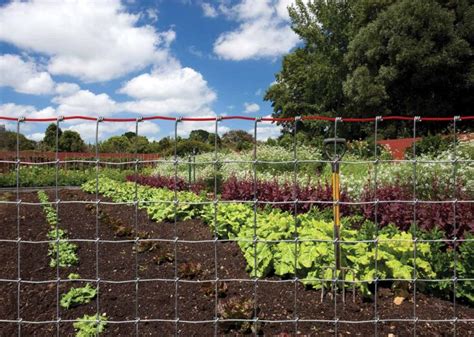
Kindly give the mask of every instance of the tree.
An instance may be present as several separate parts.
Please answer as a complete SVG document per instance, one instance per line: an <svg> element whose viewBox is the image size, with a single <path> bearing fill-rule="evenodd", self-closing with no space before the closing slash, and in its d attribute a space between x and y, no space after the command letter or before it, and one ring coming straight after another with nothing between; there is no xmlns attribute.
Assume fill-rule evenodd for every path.
<svg viewBox="0 0 474 337"><path fill-rule="evenodd" d="M0 150L5 151L16 151L17 147L17 132L8 131L0 129ZM19 151L31 150L35 150L35 142L26 138L23 134L19 134L18 138L19 142Z"/></svg>
<svg viewBox="0 0 474 337"><path fill-rule="evenodd" d="M43 139L43 143L49 151L50 150L56 150L56 137L58 137L58 141L62 135L62 131L60 127L58 131L58 129L57 124L51 123L47 128L45 132L45 135Z"/></svg>
<svg viewBox="0 0 474 337"><path fill-rule="evenodd" d="M454 10L441 4L449 5L449 1L426 0L422 1L400 0L390 6L364 27L360 29L351 41L345 59L350 71L344 85L344 91L349 105L349 109L353 115L366 115L371 112L384 115L389 114L448 116L469 113L474 105L473 87L474 83L474 69L472 61L472 45L458 28L465 19L457 18ZM470 18L474 18L474 6L470 5Z"/></svg>
<svg viewBox="0 0 474 337"><path fill-rule="evenodd" d="M474 36L474 5L467 0L426 0L422 1L404 0L345 0L314 0L306 3L298 0L289 10L293 29L302 39L303 45L284 57L281 70L276 76L276 82L266 92L265 99L271 101L275 117L291 117L310 114L350 117L398 114L441 116L472 113L473 100L474 68L472 55ZM363 138L373 130L365 129L358 123L343 123L338 129L338 134L350 138ZM306 122L297 124L299 132L307 133L310 138L325 133L326 122ZM389 131L395 136L404 129L399 126ZM294 123L283 124L285 132L291 131ZM428 126L432 129L437 127L434 123Z"/></svg>
<svg viewBox="0 0 474 337"><path fill-rule="evenodd" d="M215 143L215 133L211 133L207 131L201 129L190 131L189 140L201 142L206 143L210 145L214 145ZM219 136L217 136L217 140L218 146L221 142L221 140Z"/></svg>
<svg viewBox="0 0 474 337"><path fill-rule="evenodd" d="M282 69L276 76L276 82L267 91L264 99L272 102L275 117L291 117L314 114L327 115L332 116L343 112L345 104L342 84L347 75L347 68L344 62L344 56L349 42L351 27L351 1L319 0L305 3L301 0L297 0L294 6L289 8L289 12L293 29L302 39L304 46L297 48L283 58ZM299 131L320 134L325 126L324 123L301 123L297 126ZM285 132L290 130L295 123L283 124Z"/></svg>
<svg viewBox="0 0 474 337"><path fill-rule="evenodd" d="M63 152L81 152L85 151L86 146L84 142L77 131L67 130L62 133L62 134L59 140L59 150Z"/></svg>
<svg viewBox="0 0 474 337"><path fill-rule="evenodd" d="M222 137L222 142L223 146L233 149L238 150L238 151L252 148L254 141L253 136L247 132L243 130L232 130L225 133Z"/></svg>
<svg viewBox="0 0 474 337"><path fill-rule="evenodd" d="M122 153L133 152L132 148L132 144L130 140L125 136L113 136L104 141L100 146L101 153L102 152L107 153Z"/></svg>

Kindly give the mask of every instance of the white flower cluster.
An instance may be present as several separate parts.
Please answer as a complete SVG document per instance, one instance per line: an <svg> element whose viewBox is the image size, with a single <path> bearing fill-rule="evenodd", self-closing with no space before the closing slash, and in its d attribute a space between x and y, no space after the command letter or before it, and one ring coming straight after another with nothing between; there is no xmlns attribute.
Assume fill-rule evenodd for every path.
<svg viewBox="0 0 474 337"><path fill-rule="evenodd" d="M340 165L341 177L341 185L356 201L367 184L374 184L376 178L378 186L389 184L415 184L420 199L429 199L434 180L442 188L449 188L454 186L454 176L465 192L474 193L474 141L460 143L455 150L451 149L435 155L428 154L415 157L417 161L409 160L400 162L384 161L387 156L382 156L380 162L376 166L373 160L363 159L353 154L347 154ZM259 145L257 149L257 180L275 180L279 182L293 182L295 177L294 170L294 152L284 147L264 145ZM330 181L331 169L320 150L307 146L299 146L296 155L298 159L296 179L299 184L308 184L326 181ZM234 176L243 179L254 179L254 155L253 150L238 152L218 152L218 158L219 162L217 172L224 179ZM195 156L195 165L189 162L188 157L180 158L177 166L179 177L187 179L195 166L195 174L196 180L212 179L215 174L215 154L211 152ZM172 162L173 158L169 158L170 162L157 164L154 174L171 176L175 175L175 166Z"/></svg>

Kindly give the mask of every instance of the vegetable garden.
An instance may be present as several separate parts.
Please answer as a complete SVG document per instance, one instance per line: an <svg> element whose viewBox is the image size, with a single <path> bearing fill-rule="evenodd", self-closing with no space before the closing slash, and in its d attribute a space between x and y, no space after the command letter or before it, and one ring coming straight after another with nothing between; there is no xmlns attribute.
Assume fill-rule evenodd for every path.
<svg viewBox="0 0 474 337"><path fill-rule="evenodd" d="M214 151L193 156L174 156L152 160L112 163L102 160L98 150L94 160L81 160L81 170L67 170L60 159L44 163L30 163L19 160L1 162L13 168L0 177L0 184L11 189L2 191L0 202L0 254L2 263L0 269L0 329L5 336L66 335L86 336L181 335L294 335L467 336L474 335L474 141L458 142L457 127L472 123L473 117L431 119L402 117L358 119L346 119L309 116L284 122L327 122L336 138L340 124L370 122L374 128L374 143L352 142L344 158L337 161L341 171L341 194L335 201L331 181L331 160L326 159L321 148L299 143L295 127L288 147L258 142L259 125L275 121L270 118L228 117L211 119L217 135L220 125L231 119L242 119L251 123L255 139L252 150L227 151L220 148L216 139ZM411 121L415 138L420 123L451 123L452 135L446 148L419 153L416 142L405 160L395 160L377 143L378 131L386 122ZM148 117L151 122L173 124L175 139L182 123L210 120L163 117ZM142 119L109 120L89 118L96 132L107 123L120 122L134 123L138 136ZM335 236L335 206L340 207L340 233ZM17 120L18 132L23 124L45 120ZM58 125L69 120L53 119Z"/></svg>

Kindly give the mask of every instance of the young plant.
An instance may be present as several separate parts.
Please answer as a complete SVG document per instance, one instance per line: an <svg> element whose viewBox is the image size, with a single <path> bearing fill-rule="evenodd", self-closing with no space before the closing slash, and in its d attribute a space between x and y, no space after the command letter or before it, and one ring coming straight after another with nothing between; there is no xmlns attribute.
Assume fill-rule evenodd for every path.
<svg viewBox="0 0 474 337"><path fill-rule="evenodd" d="M254 310L253 301L249 299L244 298L235 296L223 301L219 302L217 309L219 317L226 320L235 320L237 321L226 322L222 324L223 327L227 332L232 329L236 329L241 333L247 333L250 331L252 324L250 321L254 314ZM250 320L248 321L239 321L241 320Z"/></svg>
<svg viewBox="0 0 474 337"><path fill-rule="evenodd" d="M85 315L77 320L73 325L76 331L76 337L92 337L96 336L101 333L103 333L106 327L108 318L104 312L102 315Z"/></svg>
<svg viewBox="0 0 474 337"><path fill-rule="evenodd" d="M76 252L77 250L77 245L68 241L64 230L60 229L53 229L48 232L48 238L51 240L55 240L59 239L59 242L49 242L48 256L51 258L50 263L50 267L56 267L59 262L59 267L70 267L77 264L79 260Z"/></svg>
<svg viewBox="0 0 474 337"><path fill-rule="evenodd" d="M60 302L60 305L65 308L68 309L71 307L83 304L89 303L97 294L97 290L90 285L92 284L87 283L86 286L77 288L71 288L67 293L62 295Z"/></svg>
<svg viewBox="0 0 474 337"><path fill-rule="evenodd" d="M199 263L190 262L186 262L179 265L178 269L180 277L184 278L189 279L199 278L202 274L203 273L201 264Z"/></svg>

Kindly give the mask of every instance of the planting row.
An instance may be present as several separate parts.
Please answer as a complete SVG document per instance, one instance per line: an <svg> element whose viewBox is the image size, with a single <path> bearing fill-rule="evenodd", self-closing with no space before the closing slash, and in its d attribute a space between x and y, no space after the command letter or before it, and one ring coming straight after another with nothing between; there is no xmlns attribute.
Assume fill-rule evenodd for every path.
<svg viewBox="0 0 474 337"><path fill-rule="evenodd" d="M403 231L390 224L378 230L374 224L359 216L344 217L341 232L341 251L344 274L335 271L333 229L332 221L323 220L328 216L316 209L304 214L295 215L289 212L272 208L254 209L252 204L234 203L209 203L205 195L197 195L191 192L146 187L129 182L123 183L102 176L99 180L98 193L117 202L132 203L139 200L138 207L143 209L157 222L176 219L181 220L200 218L221 238L228 238L237 241L247 262L247 269L252 277L264 277L273 274L282 277L296 276L304 283L315 288L327 288L336 283L338 287L357 286L363 294L369 295L377 281L388 280L397 287L410 288L413 278L418 279L418 290L434 292L442 296L456 296L473 302L474 284L474 242L468 241L449 247L440 240L444 234L436 229L429 231ZM83 190L92 193L96 191L96 180L83 184ZM436 241L415 241L413 233L420 239ZM441 282L421 282L440 278ZM468 240L474 239L470 233L464 237ZM452 279L455 271L458 279Z"/></svg>
<svg viewBox="0 0 474 337"><path fill-rule="evenodd" d="M344 216L361 215L368 219L375 219L375 206L372 202L377 199L382 202L377 205L377 223L382 227L392 224L403 230L408 230L413 223L415 213L417 226L428 231L439 227L445 234L445 238L450 239L454 237L462 238L465 232L474 233L474 209L468 201L474 197L459 185L448 187L433 180L431 188L431 197L427 200L436 201L445 201L437 203L418 203L415 209L412 203L391 201L408 201L413 200L413 185L399 182L379 186L375 194L373 186L366 186L362 191L360 198L352 198L344 188L341 192L340 201L345 202L361 202L361 206L347 205L341 205L341 211ZM255 198L263 204L268 202L275 203L272 207L287 211L301 213L306 213L314 209L321 211L332 209L332 188L328 183L310 184L303 185L284 182L259 180L255 182L251 179L242 179L232 176L220 184L220 199L228 201L253 201ZM181 191L191 190L197 194L206 191L204 183L187 184L182 178L178 178L162 176L150 176L133 175L127 176L127 180L146 186ZM450 202L455 194L457 199L465 202L458 202L455 209ZM295 205L294 200L303 201ZM170 194L171 199L175 196Z"/></svg>
<svg viewBox="0 0 474 337"><path fill-rule="evenodd" d="M193 181L214 181L214 176L217 172L218 179L224 181L231 177L235 176L240 180L254 177L254 167L257 172L258 179L264 181L292 182L296 168L298 184L307 185L322 183L330 181L331 171L330 163L324 163L326 159L318 148L306 146L298 146L296 156L299 161L295 166L295 154L292 147L259 145L257 149L257 156L258 162L254 165L254 155L253 150L237 152L218 152L219 160L216 171L214 153L207 153L199 154L192 160L186 157L178 157L179 165L174 166L174 158L169 158L169 163L160 163L156 168L154 173L161 176L174 177L176 169L180 178L189 181L190 173ZM410 185L416 184L419 199L429 199L432 183L435 179L443 188L448 187L454 183L453 172L455 168L457 182L463 191L472 193L474 189L474 166L472 162L474 155L474 141L458 143L456 149L450 147L438 152L421 154L417 156L416 171L416 179L414 173L414 162L409 161L395 165L391 162L380 161L375 164L374 157L369 157L355 153L348 153L344 158L345 163L341 164L341 183L351 197L358 198L365 187L375 180L375 171L377 171L377 180L379 185L400 183ZM389 159L383 151L377 157L381 160Z"/></svg>
<svg viewBox="0 0 474 337"><path fill-rule="evenodd" d="M64 268L71 267L79 263L79 259L77 253L77 245L68 241L67 232L59 228L59 220L56 210L51 204L45 191L38 191L38 197L42 205L45 216L50 228L47 235L50 241L49 245L48 254L50 257L50 267L55 268ZM85 315L77 319L73 324L77 337L92 337L104 331L107 323L107 317L105 314L101 315L96 314L94 315ZM72 287L65 293L61 295L60 306L66 309L88 303L97 296L97 290L88 283L83 287ZM71 280L80 279L80 275L74 273L70 273L67 278Z"/></svg>

